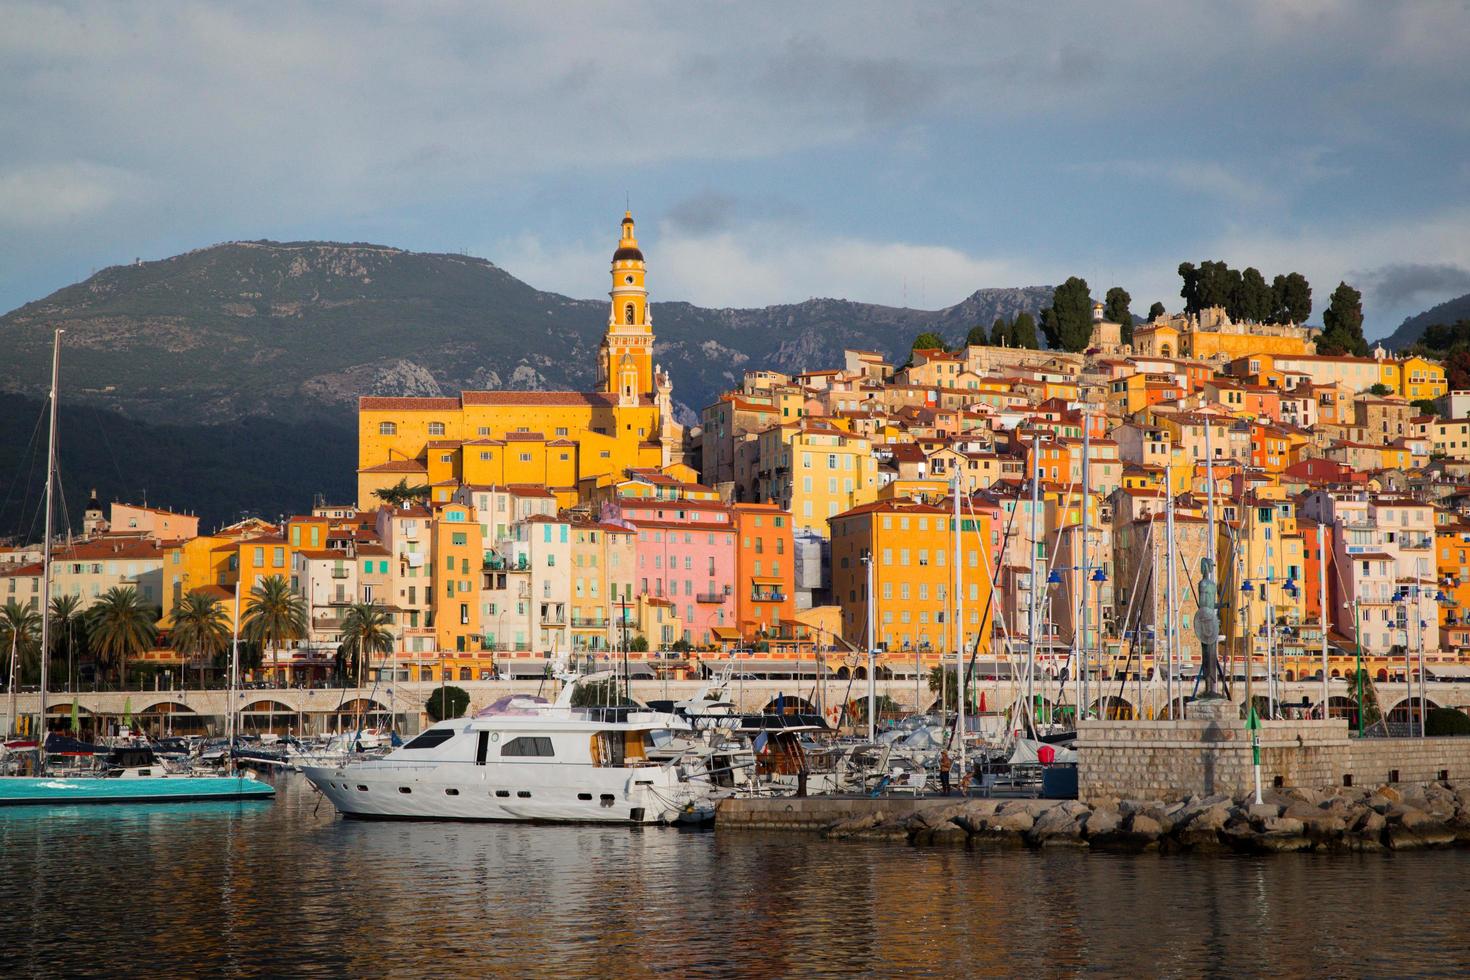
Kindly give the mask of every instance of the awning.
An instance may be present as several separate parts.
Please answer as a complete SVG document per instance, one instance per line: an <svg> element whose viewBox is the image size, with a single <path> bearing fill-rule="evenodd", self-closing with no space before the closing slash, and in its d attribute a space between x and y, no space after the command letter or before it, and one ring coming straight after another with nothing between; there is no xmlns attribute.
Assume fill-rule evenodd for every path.
<svg viewBox="0 0 1470 980"><path fill-rule="evenodd" d="M511 678L538 678L545 675L548 661L542 659L526 659L522 660L503 660L498 663L501 673Z"/></svg>
<svg viewBox="0 0 1470 980"><path fill-rule="evenodd" d="M1470 665L1426 665L1426 671L1433 679L1465 679L1470 678Z"/></svg>
<svg viewBox="0 0 1470 980"><path fill-rule="evenodd" d="M710 630L715 639L725 641L738 641L741 637L739 630L731 627L715 626L711 626Z"/></svg>
<svg viewBox="0 0 1470 980"><path fill-rule="evenodd" d="M783 585L785 580L778 576L764 576L752 575L751 580L754 584L767 585Z"/></svg>

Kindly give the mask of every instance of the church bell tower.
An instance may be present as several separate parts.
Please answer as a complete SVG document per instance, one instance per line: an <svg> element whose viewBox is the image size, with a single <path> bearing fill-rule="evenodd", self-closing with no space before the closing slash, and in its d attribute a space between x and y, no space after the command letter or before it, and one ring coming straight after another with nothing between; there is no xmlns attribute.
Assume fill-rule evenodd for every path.
<svg viewBox="0 0 1470 980"><path fill-rule="evenodd" d="M599 366L599 386L601 391L616 394L622 404L634 404L655 394L652 357L653 335L645 280L646 272L644 258L638 244L631 212L625 212L621 227L621 236L611 264L612 285L609 323L601 347Z"/></svg>

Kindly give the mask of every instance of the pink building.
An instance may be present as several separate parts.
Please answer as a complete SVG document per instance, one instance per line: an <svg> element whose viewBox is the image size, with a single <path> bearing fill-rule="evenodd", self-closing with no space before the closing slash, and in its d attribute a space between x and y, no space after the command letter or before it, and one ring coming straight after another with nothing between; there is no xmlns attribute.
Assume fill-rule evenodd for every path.
<svg viewBox="0 0 1470 980"><path fill-rule="evenodd" d="M673 603L684 626L684 638L696 646L712 645L718 638L716 631L727 638L739 635L734 588L736 579L737 535L730 507L717 502L681 500L637 500L624 498L615 505L621 521L636 529L637 579L635 585L638 594L664 598Z"/></svg>

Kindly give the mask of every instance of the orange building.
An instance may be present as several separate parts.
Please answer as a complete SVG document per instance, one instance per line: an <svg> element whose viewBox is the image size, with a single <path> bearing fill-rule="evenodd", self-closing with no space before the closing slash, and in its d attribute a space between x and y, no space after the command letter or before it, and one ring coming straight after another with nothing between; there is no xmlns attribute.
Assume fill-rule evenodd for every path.
<svg viewBox="0 0 1470 980"><path fill-rule="evenodd" d="M795 576L795 556L790 514L771 504L740 503L732 506L737 535L736 618L743 638L748 642L757 642L763 636L783 636L789 633L795 614L794 588Z"/></svg>

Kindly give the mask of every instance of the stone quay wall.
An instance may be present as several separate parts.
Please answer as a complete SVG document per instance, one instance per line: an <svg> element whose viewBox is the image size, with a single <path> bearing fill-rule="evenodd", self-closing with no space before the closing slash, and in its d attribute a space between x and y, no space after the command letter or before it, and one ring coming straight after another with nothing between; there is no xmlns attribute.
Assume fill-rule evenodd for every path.
<svg viewBox="0 0 1470 980"><path fill-rule="evenodd" d="M734 797L721 800L716 811L716 826L722 830L780 830L823 831L835 823L848 820L902 818L922 808L935 805L935 798L810 796L806 797Z"/></svg>
<svg viewBox="0 0 1470 980"><path fill-rule="evenodd" d="M1079 799L1086 801L1117 799L1177 801L1193 795L1244 794L1254 787L1251 734L1239 719L1187 719L1175 721L1083 721L1077 738ZM1350 738L1346 720L1263 721L1260 733L1262 785L1327 791L1347 785L1362 787L1394 783L1413 784L1470 779L1470 738Z"/></svg>

